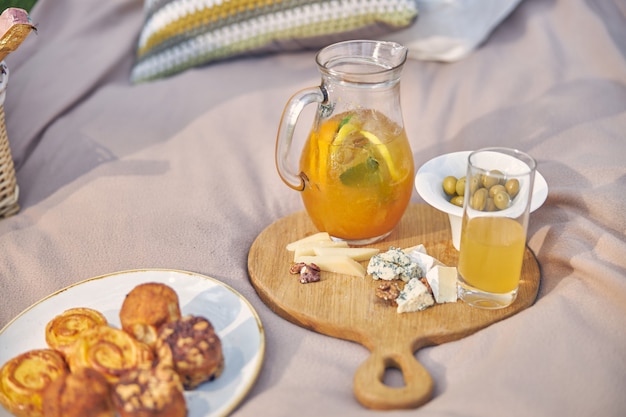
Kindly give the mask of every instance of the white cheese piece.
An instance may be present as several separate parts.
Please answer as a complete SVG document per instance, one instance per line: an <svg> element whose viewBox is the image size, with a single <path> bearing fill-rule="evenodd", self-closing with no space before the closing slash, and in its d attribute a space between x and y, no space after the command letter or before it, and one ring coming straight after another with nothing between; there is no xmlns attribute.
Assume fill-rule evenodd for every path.
<svg viewBox="0 0 626 417"><path fill-rule="evenodd" d="M379 249L374 248L356 247L329 247L317 246L313 248L314 254L318 256L331 255L343 255L348 256L356 261L367 261L371 259L371 257L379 253Z"/></svg>
<svg viewBox="0 0 626 417"><path fill-rule="evenodd" d="M288 251L294 251L299 245L312 242L321 241L331 241L330 235L326 232L319 232L289 243L285 246Z"/></svg>
<svg viewBox="0 0 626 417"><path fill-rule="evenodd" d="M411 260L419 265L421 269L425 276L435 265L442 265L440 261L429 255L423 252L417 251L414 250L408 254Z"/></svg>
<svg viewBox="0 0 626 417"><path fill-rule="evenodd" d="M423 310L435 304L435 301L425 285L417 278L413 278L408 281L396 300L398 313L403 313Z"/></svg>
<svg viewBox="0 0 626 417"><path fill-rule="evenodd" d="M424 245L423 244L419 244L417 245L412 247L406 248L404 250L405 253L409 254L412 252L419 252L425 254L427 254L427 251Z"/></svg>
<svg viewBox="0 0 626 417"><path fill-rule="evenodd" d="M315 248L320 247L345 248L349 247L348 243L344 241L336 241L330 240L326 241L322 240L318 241L303 242L295 246L294 251L294 260L301 256L315 255Z"/></svg>
<svg viewBox="0 0 626 417"><path fill-rule="evenodd" d="M302 262L307 264L314 263L323 271L331 272L348 275L361 277L365 277L366 273L365 268L359 263L350 257L343 255L326 255L324 256L302 256L295 259L296 264Z"/></svg>
<svg viewBox="0 0 626 417"><path fill-rule="evenodd" d="M449 267L440 265L436 265L426 274L426 278L433 292L434 297L437 303L457 302L457 269L454 267Z"/></svg>
<svg viewBox="0 0 626 417"><path fill-rule="evenodd" d="M388 251L372 256L368 264L367 273L372 275L373 279L391 280L400 279L407 282L412 278L425 276L425 272L420 267L417 263L413 262L409 256L402 250L391 247Z"/></svg>

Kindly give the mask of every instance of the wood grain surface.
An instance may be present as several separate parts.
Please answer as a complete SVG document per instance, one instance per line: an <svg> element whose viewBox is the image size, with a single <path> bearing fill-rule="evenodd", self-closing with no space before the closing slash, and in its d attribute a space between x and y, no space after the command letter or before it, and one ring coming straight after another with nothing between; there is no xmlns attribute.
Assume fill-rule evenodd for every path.
<svg viewBox="0 0 626 417"><path fill-rule="evenodd" d="M294 254L284 249L287 243L317 232L304 210L280 219L263 230L252 244L248 258L248 267L251 283L263 301L278 315L296 324L323 334L359 343L370 351L370 357L356 370L353 390L358 402L371 409L399 409L416 408L430 400L434 383L428 372L415 358L415 352L425 346L440 344L465 337L491 324L504 319L532 305L536 299L540 282L539 265L529 248L525 254L517 300L509 307L497 310L489 310L474 308L462 302L441 304L419 312L397 314L396 308L375 297L374 290L381 281L375 281L369 276L361 278L323 272L321 282L301 284L297 276L288 273ZM453 248L447 215L425 204L411 204L400 223L388 238L370 246L385 251L391 247L407 248L423 243L428 253L449 266L457 266L458 252ZM404 385L400 387L391 387L384 384L384 372L390 368L397 368L403 373Z"/></svg>

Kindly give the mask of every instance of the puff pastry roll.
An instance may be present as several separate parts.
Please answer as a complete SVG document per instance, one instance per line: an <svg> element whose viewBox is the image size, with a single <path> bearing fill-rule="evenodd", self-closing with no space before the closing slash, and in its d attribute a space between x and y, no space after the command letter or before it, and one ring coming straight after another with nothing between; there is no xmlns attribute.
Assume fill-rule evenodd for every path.
<svg viewBox="0 0 626 417"><path fill-rule="evenodd" d="M46 342L49 347L58 351L66 355L77 338L85 331L95 327L107 324L107 320L103 314L96 310L83 307L79 307L66 310L52 319L46 326L45 333Z"/></svg>
<svg viewBox="0 0 626 417"><path fill-rule="evenodd" d="M65 357L72 372L76 372L79 368L86 367L91 368L99 372L111 383L117 382L121 375L142 366L150 365L154 357L152 350L146 345L138 341L123 330L107 326L99 326L83 333L75 342L72 351Z"/></svg>
<svg viewBox="0 0 626 417"><path fill-rule="evenodd" d="M61 354L51 349L38 349L25 352L7 361L0 369L0 403L10 412L18 417L39 417L43 416L42 405L42 397L44 389L52 382L69 372Z"/></svg>

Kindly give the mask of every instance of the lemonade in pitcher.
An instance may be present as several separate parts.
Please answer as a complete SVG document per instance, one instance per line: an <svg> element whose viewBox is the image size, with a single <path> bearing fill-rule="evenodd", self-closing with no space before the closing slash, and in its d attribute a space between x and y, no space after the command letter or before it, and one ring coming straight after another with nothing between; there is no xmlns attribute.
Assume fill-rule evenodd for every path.
<svg viewBox="0 0 626 417"><path fill-rule="evenodd" d="M407 56L407 48L395 42L356 40L329 45L318 52L315 59L322 78L320 86L306 88L295 93L285 106L277 134L275 159L278 173L285 184L301 193L303 203L314 225L321 231L328 232L331 237L356 245L370 244L388 236L400 220L408 205L412 193L414 169L412 152L405 132L400 102L400 75ZM317 104L317 110L311 132L303 147L298 166L291 164L291 146L297 121L304 107L310 104Z"/></svg>
<svg viewBox="0 0 626 417"><path fill-rule="evenodd" d="M414 165L411 150L404 130L379 111L370 109L345 112L319 122L320 126L312 131L301 155L300 169L307 179L302 195L305 208L316 227L336 238L365 243L373 237L379 238L388 235L401 218L409 202L412 193Z"/></svg>

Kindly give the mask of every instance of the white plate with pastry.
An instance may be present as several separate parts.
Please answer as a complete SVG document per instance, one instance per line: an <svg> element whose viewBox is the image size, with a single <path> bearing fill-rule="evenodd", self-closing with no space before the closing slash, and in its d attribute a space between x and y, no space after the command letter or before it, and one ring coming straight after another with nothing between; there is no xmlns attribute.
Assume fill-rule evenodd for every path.
<svg viewBox="0 0 626 417"><path fill-rule="evenodd" d="M182 315L202 316L210 321L221 341L224 363L223 371L216 379L202 383L194 389L184 391L189 417L223 416L232 412L252 388L260 372L265 352L265 334L260 318L250 303L240 294L229 286L215 279L202 275L184 271L157 269L146 269L118 272L85 280L54 293L28 308L0 330L0 366L18 355L31 350L48 348L46 341L46 325L56 316L71 308L83 307L93 309L102 313L112 327L121 328L119 311L127 294L139 284L151 282L166 284L177 292ZM0 406L0 417L12 416L7 410Z"/></svg>

